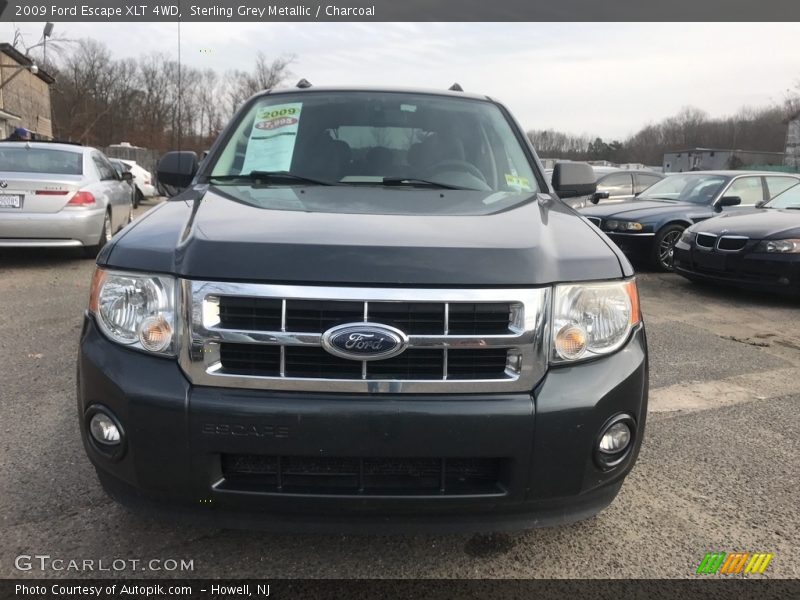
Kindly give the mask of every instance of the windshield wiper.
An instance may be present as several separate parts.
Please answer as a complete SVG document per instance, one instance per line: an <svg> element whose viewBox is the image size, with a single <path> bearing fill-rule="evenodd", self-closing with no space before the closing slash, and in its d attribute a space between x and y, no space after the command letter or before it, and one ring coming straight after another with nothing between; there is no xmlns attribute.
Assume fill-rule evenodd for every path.
<svg viewBox="0 0 800 600"><path fill-rule="evenodd" d="M336 182L326 181L303 176L286 171L268 171L254 170L247 174L210 176L208 180L227 181L244 180L257 183L259 182L268 184L289 183L302 183L325 186L338 185Z"/></svg>
<svg viewBox="0 0 800 600"><path fill-rule="evenodd" d="M473 188L468 188L451 185L440 182L412 177L384 177L381 183L385 186L410 186L429 187L441 189L460 190L470 190Z"/></svg>

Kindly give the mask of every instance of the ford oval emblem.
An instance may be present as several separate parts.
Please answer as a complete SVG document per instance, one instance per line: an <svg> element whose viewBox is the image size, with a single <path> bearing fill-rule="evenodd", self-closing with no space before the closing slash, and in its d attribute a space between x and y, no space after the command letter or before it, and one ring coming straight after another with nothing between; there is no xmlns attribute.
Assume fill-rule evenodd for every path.
<svg viewBox="0 0 800 600"><path fill-rule="evenodd" d="M408 338L403 332L395 328L380 324L366 322L362 323L350 323L334 327L326 331L322 337L322 344L326 351L334 355L348 359L362 361L385 359L395 356L403 352L408 344Z"/></svg>

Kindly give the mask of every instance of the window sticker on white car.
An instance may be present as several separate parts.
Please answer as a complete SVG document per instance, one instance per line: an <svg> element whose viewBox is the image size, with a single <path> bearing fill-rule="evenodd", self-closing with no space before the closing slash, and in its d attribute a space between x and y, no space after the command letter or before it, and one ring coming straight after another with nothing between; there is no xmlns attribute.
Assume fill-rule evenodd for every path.
<svg viewBox="0 0 800 600"><path fill-rule="evenodd" d="M532 191L529 180L525 177L521 177L507 173L506 172L505 178L507 185L511 188L520 191Z"/></svg>
<svg viewBox="0 0 800 600"><path fill-rule="evenodd" d="M290 170L297 134L302 106L302 103L288 103L286 104L269 106L258 111L250 134L241 173L247 174L254 170L265 171L286 171Z"/></svg>

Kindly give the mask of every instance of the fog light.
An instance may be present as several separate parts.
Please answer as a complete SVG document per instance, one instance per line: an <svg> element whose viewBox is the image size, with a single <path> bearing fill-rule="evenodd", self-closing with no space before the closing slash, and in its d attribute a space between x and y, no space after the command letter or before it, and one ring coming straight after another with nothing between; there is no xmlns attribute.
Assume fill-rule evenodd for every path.
<svg viewBox="0 0 800 600"><path fill-rule="evenodd" d="M121 440L121 433L116 423L106 414L102 412L97 412L90 418L90 430L92 437L99 443L114 446L120 444Z"/></svg>
<svg viewBox="0 0 800 600"><path fill-rule="evenodd" d="M625 450L628 446L632 437L630 428L626 422L616 422L605 430L599 442L599 451L605 454L617 454Z"/></svg>

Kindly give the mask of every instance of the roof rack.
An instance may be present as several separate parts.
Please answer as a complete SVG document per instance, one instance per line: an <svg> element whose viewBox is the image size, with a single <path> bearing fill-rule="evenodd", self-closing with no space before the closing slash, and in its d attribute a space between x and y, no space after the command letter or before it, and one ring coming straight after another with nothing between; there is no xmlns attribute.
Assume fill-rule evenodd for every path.
<svg viewBox="0 0 800 600"><path fill-rule="evenodd" d="M462 92L464 91L460 84L456 82L448 88L450 90L448 91Z"/></svg>
<svg viewBox="0 0 800 600"><path fill-rule="evenodd" d="M312 85L307 79L303 78L296 84L296 87L302 89L306 89L312 87Z"/></svg>

